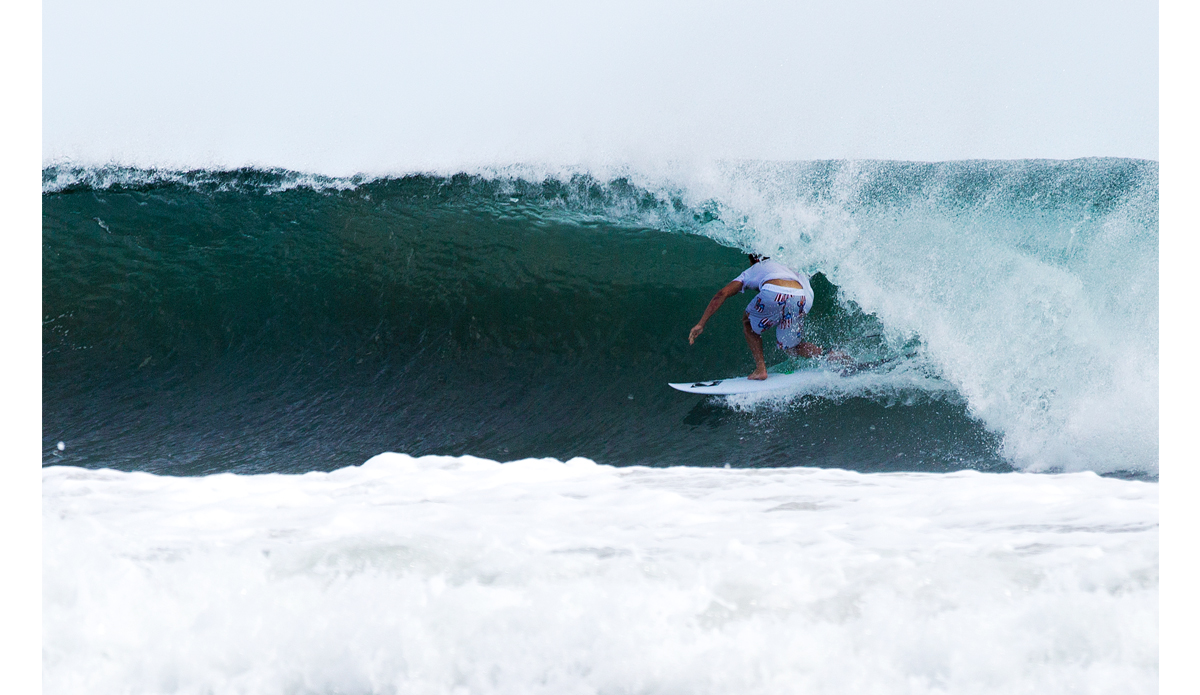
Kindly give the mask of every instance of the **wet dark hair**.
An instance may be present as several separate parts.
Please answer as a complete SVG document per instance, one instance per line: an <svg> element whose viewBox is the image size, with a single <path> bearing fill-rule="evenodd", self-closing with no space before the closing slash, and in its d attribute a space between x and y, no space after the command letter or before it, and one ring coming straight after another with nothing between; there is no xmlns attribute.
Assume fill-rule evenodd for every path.
<svg viewBox="0 0 1200 695"><path fill-rule="evenodd" d="M769 257L758 254L748 254L749 259L752 265L761 261L769 259Z"/></svg>

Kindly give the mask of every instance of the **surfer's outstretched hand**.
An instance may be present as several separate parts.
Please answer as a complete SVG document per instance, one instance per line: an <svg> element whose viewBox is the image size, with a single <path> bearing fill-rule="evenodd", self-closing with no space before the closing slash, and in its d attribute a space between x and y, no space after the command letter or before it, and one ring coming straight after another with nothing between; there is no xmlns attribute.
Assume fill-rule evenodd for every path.
<svg viewBox="0 0 1200 695"><path fill-rule="evenodd" d="M694 343L696 338L703 332L704 328L702 324L697 324L690 330L688 338L690 345Z"/></svg>

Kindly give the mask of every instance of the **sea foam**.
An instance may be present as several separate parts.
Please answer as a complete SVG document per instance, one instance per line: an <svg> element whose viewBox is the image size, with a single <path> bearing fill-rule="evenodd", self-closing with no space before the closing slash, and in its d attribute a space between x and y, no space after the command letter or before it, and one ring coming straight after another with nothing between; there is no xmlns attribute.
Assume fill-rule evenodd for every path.
<svg viewBox="0 0 1200 695"><path fill-rule="evenodd" d="M581 459L512 461L383 454L360 466L324 473L184 478L60 467L43 470L44 692L303 693L731 693L999 693L1028 692L1151 693L1157 690L1157 484L1077 474L869 474L817 469L613 468Z"/></svg>
<svg viewBox="0 0 1200 695"><path fill-rule="evenodd" d="M1021 469L1039 471L1158 472L1158 168L1151 162L1093 159L1073 161L977 162L734 162L679 174L673 185L696 207L715 200L722 225L710 225L699 233L811 272L821 270L840 289L842 297L878 319L896 341L919 337L928 361L968 400L972 414L1003 438L1003 455Z"/></svg>

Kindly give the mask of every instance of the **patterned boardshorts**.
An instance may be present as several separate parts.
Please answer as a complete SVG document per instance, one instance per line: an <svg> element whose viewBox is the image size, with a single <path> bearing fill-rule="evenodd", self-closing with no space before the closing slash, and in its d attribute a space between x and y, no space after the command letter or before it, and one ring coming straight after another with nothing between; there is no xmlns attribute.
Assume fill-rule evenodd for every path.
<svg viewBox="0 0 1200 695"><path fill-rule="evenodd" d="M804 319L811 307L813 294L811 289L797 290L790 288L778 288L801 293L797 294L775 290L773 285L763 285L758 295L749 303L746 310L755 333L761 335L763 330L770 327L775 327L778 347L786 349L794 347L802 341Z"/></svg>

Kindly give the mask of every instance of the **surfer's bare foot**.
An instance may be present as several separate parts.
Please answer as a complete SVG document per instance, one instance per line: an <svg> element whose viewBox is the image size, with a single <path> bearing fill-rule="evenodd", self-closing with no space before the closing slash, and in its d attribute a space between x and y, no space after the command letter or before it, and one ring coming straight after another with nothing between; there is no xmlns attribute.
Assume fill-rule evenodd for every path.
<svg viewBox="0 0 1200 695"><path fill-rule="evenodd" d="M746 378L753 380L764 380L768 378L768 374L765 368L766 367L757 369Z"/></svg>

